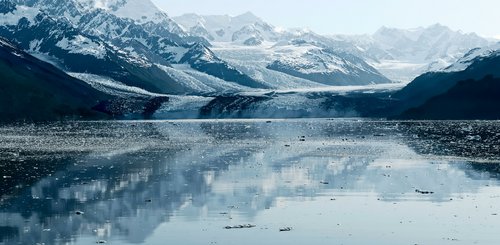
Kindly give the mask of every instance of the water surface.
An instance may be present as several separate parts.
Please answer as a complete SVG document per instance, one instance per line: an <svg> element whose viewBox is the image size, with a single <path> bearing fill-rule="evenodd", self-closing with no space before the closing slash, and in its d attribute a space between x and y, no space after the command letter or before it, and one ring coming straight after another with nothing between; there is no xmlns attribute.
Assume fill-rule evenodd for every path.
<svg viewBox="0 0 500 245"><path fill-rule="evenodd" d="M233 120L74 122L0 127L0 244L333 244L499 244L500 210L500 122L388 122L384 121L313 119L309 120Z"/></svg>

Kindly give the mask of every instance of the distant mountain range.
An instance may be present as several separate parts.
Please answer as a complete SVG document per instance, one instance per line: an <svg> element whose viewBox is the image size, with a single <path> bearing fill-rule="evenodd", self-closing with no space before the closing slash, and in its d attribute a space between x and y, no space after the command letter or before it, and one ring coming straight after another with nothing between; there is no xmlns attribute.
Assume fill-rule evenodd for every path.
<svg viewBox="0 0 500 245"><path fill-rule="evenodd" d="M398 113L412 114L406 111L424 105L435 96L443 95L463 80L473 80L491 83L497 76L497 57L499 46L475 34L467 34L439 25L409 30L402 30L383 27L373 35L353 36L324 36L305 29L280 29L250 13L234 16L203 16L192 14L171 18L148 0L0 0L0 21L2 80L6 87L2 92L2 111L11 119L26 118L36 120L65 117L109 116L134 117L170 117L174 115L186 116L186 111L193 112L188 117L233 116L244 115L257 116L261 112L268 116L318 116L317 108L322 116L393 116ZM406 87L393 94L385 88L399 85L382 85L380 89L376 89L377 84L393 84L399 81L410 81L419 76ZM331 86L368 86L368 90L356 88L331 88ZM44 109L39 109L32 101L46 101ZM23 93L34 98L30 100L21 100ZM216 111L229 109L237 111L221 114ZM362 91L351 96L342 91ZM248 115L240 111L259 108ZM373 87L377 92L365 96ZM305 106L315 107L314 113L308 110ZM283 112L274 114L272 107ZM313 91L340 91L336 92L317 92Z"/></svg>
<svg viewBox="0 0 500 245"><path fill-rule="evenodd" d="M253 88L264 88L266 87L231 66L211 53L203 42L195 44L166 14L157 14L154 21L139 20L121 17L113 14L115 11L121 15L134 11L123 9L131 6L133 1L110 1L107 8L97 8L92 4L83 4L89 1L44 0L30 1L18 0L16 9L3 13L0 34L4 37L15 42L24 49L36 56L49 61L69 72L88 73L111 78L127 85L139 87L152 92L171 94L200 94L220 91L225 84L219 84L214 87L206 84L221 80L238 87L241 83ZM210 75L208 83L197 79L185 72L171 68L175 64L188 66L193 73L204 73ZM154 6L136 0L134 5Z"/></svg>
<svg viewBox="0 0 500 245"><path fill-rule="evenodd" d="M294 30L280 30L249 12L238 16L202 16L194 14L188 14L174 18L189 34L205 38L211 42L215 53L227 60L232 64L243 69L249 70L253 78L274 80L281 84L285 84L292 77L310 81L323 85L362 85L386 83L392 82L364 60L354 54L341 50L336 49L327 38L308 31Z"/></svg>
<svg viewBox="0 0 500 245"><path fill-rule="evenodd" d="M186 14L173 19L187 32L191 35L203 37L212 42L231 42L249 46L261 45L265 41L278 41L282 33L277 31L275 27L267 23L250 12L248 12L241 15L233 17L226 15L221 15L203 16L195 14Z"/></svg>
<svg viewBox="0 0 500 245"><path fill-rule="evenodd" d="M439 24L435 24L426 28L422 27L408 30L382 27L375 34L362 36L332 36L339 41L355 45L355 48L362 52L361 56L387 76L393 80L398 81L411 81L417 76L425 72L432 71L437 71L447 67L472 49L487 46L491 44L487 39L481 37L474 33L464 33L460 31L454 31L447 27Z"/></svg>
<svg viewBox="0 0 500 245"><path fill-rule="evenodd" d="M194 14L187 14L173 19L191 35L205 38L217 46L227 47L227 43L231 43L231 50L236 46L260 46L264 49L269 49L269 43L280 45L302 43L306 43L334 51L342 58L342 53L347 53L362 59L391 80L408 82L417 76L428 71L436 71L447 67L473 48L489 46L491 42L473 33L464 33L460 31L454 31L447 27L437 24L425 28L421 27L407 30L383 27L372 35L355 35L351 36L343 35L321 36L309 30L298 29L294 30L285 30L272 26L250 12L239 16L202 16Z"/></svg>

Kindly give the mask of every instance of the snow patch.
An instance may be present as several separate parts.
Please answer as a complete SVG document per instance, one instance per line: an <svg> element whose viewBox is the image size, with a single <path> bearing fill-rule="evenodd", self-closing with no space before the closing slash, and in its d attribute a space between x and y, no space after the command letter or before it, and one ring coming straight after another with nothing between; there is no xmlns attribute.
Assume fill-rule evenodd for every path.
<svg viewBox="0 0 500 245"><path fill-rule="evenodd" d="M26 18L31 22L33 22L34 18L39 14L40 10L37 8L29 7L21 5L17 5L15 11L7 13L8 14L0 14L0 25L4 25L8 26L11 25L16 25L18 24L20 19L25 18Z"/></svg>
<svg viewBox="0 0 500 245"><path fill-rule="evenodd" d="M61 48L61 49L69 51L69 53L79 54L86 55L91 55L103 60L106 54L106 49L104 45L96 42L86 37L80 35L76 35L73 39L69 39L65 37L63 39L56 43L56 46Z"/></svg>
<svg viewBox="0 0 500 245"><path fill-rule="evenodd" d="M173 57L170 61L174 63L179 63L180 61L185 55L189 50L189 49L182 47L172 47L168 46L170 47L162 47L163 49L164 50L175 55Z"/></svg>

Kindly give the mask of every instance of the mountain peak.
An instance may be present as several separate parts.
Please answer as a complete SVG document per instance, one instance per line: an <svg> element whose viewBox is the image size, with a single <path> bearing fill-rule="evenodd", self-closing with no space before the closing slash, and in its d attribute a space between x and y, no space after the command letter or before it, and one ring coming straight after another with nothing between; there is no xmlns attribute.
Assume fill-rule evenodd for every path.
<svg viewBox="0 0 500 245"><path fill-rule="evenodd" d="M260 18L251 12L249 11L246 12L240 15L233 17L234 19L238 19L239 21L250 22L257 22L262 21L261 18Z"/></svg>
<svg viewBox="0 0 500 245"><path fill-rule="evenodd" d="M372 35L377 36L390 36L397 35L397 34L402 32L404 30L391 27L388 27L384 25L384 26L381 27Z"/></svg>
<svg viewBox="0 0 500 245"><path fill-rule="evenodd" d="M437 23L426 27L421 27L406 29L397 28L384 26L380 27L375 33L376 34L393 33L398 32L420 32L425 30L440 31L453 31L447 26Z"/></svg>
<svg viewBox="0 0 500 245"><path fill-rule="evenodd" d="M436 23L432 25L429 26L429 28L440 28L447 27L445 26L438 22L439 23Z"/></svg>
<svg viewBox="0 0 500 245"><path fill-rule="evenodd" d="M132 19L136 21L143 22L151 21L156 22L160 22L165 19L167 15L161 10L150 0L74 0L82 5L85 9L103 9L110 12L119 17Z"/></svg>
<svg viewBox="0 0 500 245"><path fill-rule="evenodd" d="M74 1L78 3L82 6L87 9L104 9L106 10L115 9L119 7L124 5L127 1L128 0L76 0Z"/></svg>
<svg viewBox="0 0 500 245"><path fill-rule="evenodd" d="M194 18L199 19L197 18L201 18L203 17L198 14L194 13L186 13L179 16L174 18Z"/></svg>
<svg viewBox="0 0 500 245"><path fill-rule="evenodd" d="M250 42L255 39L261 40L275 40L279 35L274 26L269 24L251 12L247 12L236 16L224 15L208 15L186 14L173 18L179 24L193 36L201 36L209 40L219 42L238 42L245 43L246 41Z"/></svg>
<svg viewBox="0 0 500 245"><path fill-rule="evenodd" d="M439 23L435 23L437 24L434 24L426 28L427 30L444 31L453 31L447 26L443 25Z"/></svg>
<svg viewBox="0 0 500 245"><path fill-rule="evenodd" d="M377 31L378 32L382 32L392 29L384 25L380 27Z"/></svg>
<svg viewBox="0 0 500 245"><path fill-rule="evenodd" d="M396 28L387 26L385 25L382 26L376 31L379 32L391 31L398 30Z"/></svg>

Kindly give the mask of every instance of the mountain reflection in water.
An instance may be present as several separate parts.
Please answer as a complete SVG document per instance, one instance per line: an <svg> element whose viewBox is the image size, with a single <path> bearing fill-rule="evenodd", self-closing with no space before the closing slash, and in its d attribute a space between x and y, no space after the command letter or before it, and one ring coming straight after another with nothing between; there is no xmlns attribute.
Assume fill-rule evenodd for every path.
<svg viewBox="0 0 500 245"><path fill-rule="evenodd" d="M88 244L103 242L111 244L268 244L282 243L295 244L364 244L376 241L386 244L491 244L500 242L495 230L500 223L499 151L500 122L400 122L316 119L312 120L266 120L90 122L73 122L42 125L4 126L0 128L0 169L2 174L0 209L0 244ZM223 227L252 223L253 229L227 230ZM293 228L285 233L279 230L287 227Z"/></svg>

